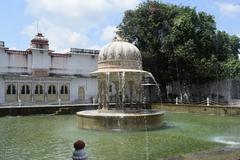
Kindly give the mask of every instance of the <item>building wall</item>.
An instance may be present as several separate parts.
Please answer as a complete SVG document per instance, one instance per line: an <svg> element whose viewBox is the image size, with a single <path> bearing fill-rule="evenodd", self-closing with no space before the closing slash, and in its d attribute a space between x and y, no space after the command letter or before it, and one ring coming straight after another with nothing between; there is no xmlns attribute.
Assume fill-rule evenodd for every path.
<svg viewBox="0 0 240 160"><path fill-rule="evenodd" d="M60 99L62 103L86 103L93 102L93 99L97 100L97 80L94 78L75 78L67 77L63 78L59 77L38 77L38 78L30 76L22 77L5 76L0 78L0 104L7 104L18 105L20 99L22 105L39 104L58 104ZM16 89L16 94L7 94L7 89L9 85L14 85ZM22 89L25 84L29 86L30 93L26 94L26 93L22 93ZM56 94L49 94L49 86L55 86ZM43 92L44 93L40 94L35 92L37 86L42 86ZM61 94L61 86L67 86L67 94ZM84 98L81 100L79 90L81 86L84 90ZM25 91L26 92L26 88Z"/></svg>
<svg viewBox="0 0 240 160"><path fill-rule="evenodd" d="M72 79L66 78L59 78L57 77L53 78L53 77L49 78L43 77L45 78L38 78L30 76L28 77L13 77L8 76L0 79L1 95L0 103L18 104L19 100L24 104L44 103L45 104L52 103L56 103L55 104L59 102L59 99L61 99L61 102L70 102L70 92L71 94L70 85L70 80ZM16 89L16 91L14 94L10 93L9 95L8 90L8 86L11 86L9 85L14 85ZM40 93L38 88L38 93L36 93L36 86L42 86L42 92ZM54 86L54 94L52 90L49 93L49 86ZM66 93L64 90L62 93L61 88L62 86L66 86ZM28 86L28 89L26 89L26 86Z"/></svg>
<svg viewBox="0 0 240 160"><path fill-rule="evenodd" d="M70 89L71 91L70 96L70 100L73 102L77 102L82 103L91 102L94 98L96 101L97 97L97 80L94 78L78 78L76 79L72 79L71 83L70 84ZM82 87L84 88L84 98L85 96L84 100L80 99L79 91L81 86Z"/></svg>
<svg viewBox="0 0 240 160"><path fill-rule="evenodd" d="M198 85L188 84L180 84L177 82L173 82L167 86L168 97L170 101L175 102L175 99L177 96L180 102L189 103L193 102L196 103L200 103L204 101L208 98L215 103L222 104L223 104L227 103L232 104L234 100L234 98L233 94L236 87L232 86L235 84L232 82L236 80L230 79L224 79L226 80L214 81L207 83Z"/></svg>
<svg viewBox="0 0 240 160"><path fill-rule="evenodd" d="M26 68L28 67L27 62L28 64L28 55L26 54L20 55L22 54L7 54L8 56L8 67L21 68Z"/></svg>
<svg viewBox="0 0 240 160"><path fill-rule="evenodd" d="M0 48L0 73L7 72L7 68L9 63L8 60L9 62L8 58L8 54L6 54L4 48Z"/></svg>
<svg viewBox="0 0 240 160"><path fill-rule="evenodd" d="M67 75L79 74L87 76L92 72L97 69L97 56L95 55L74 54L73 54L70 55L54 56L51 57L51 69L50 73L61 74L69 74Z"/></svg>
<svg viewBox="0 0 240 160"><path fill-rule="evenodd" d="M159 109L171 112L184 112L206 114L224 115L229 116L239 116L240 114L240 107L236 106L232 106L224 105L221 106L217 105L213 105L207 106L206 104L204 105L191 105L186 104L182 105L166 104L156 104L158 103L152 105L153 110L154 109Z"/></svg>
<svg viewBox="0 0 240 160"><path fill-rule="evenodd" d="M17 51L10 53L7 52L8 49L0 48L0 73L5 74L18 73L31 74L33 69L40 69L49 70L49 73L55 74L66 75L80 75L89 76L89 73L94 71L97 67L97 60L98 56L96 54L78 53L65 53L61 54L52 52L46 49L42 49L30 48L28 54L24 54L22 51Z"/></svg>
<svg viewBox="0 0 240 160"><path fill-rule="evenodd" d="M69 61L69 58L71 57L67 56L54 56L56 57L52 56L51 59L51 68L58 70L56 69L58 69L62 70L60 69L66 69L68 65Z"/></svg>
<svg viewBox="0 0 240 160"><path fill-rule="evenodd" d="M49 52L48 50L42 50L44 49L39 50L35 49L31 49L32 53L32 68L43 69L49 69L50 67L50 61L51 63L50 59Z"/></svg>

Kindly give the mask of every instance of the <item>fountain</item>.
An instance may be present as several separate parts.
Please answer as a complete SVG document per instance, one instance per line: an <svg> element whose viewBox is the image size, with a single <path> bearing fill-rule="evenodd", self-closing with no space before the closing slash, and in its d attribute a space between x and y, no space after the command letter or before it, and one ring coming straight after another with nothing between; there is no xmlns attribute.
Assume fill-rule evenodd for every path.
<svg viewBox="0 0 240 160"><path fill-rule="evenodd" d="M161 127L163 119L164 112L158 110L146 109L146 98L144 95L144 79L147 77L152 78L153 81L156 82L152 74L146 71L142 70L142 60L140 52L137 47L130 43L124 41L120 38L116 38L114 41L108 44L101 49L98 59L98 70L90 74L97 76L98 84L98 100L99 104L97 110L90 110L77 112L78 124L79 128L96 129L100 130L105 129L119 130L124 129L143 129L148 128L152 129ZM158 85L156 84L157 89L159 89Z"/></svg>

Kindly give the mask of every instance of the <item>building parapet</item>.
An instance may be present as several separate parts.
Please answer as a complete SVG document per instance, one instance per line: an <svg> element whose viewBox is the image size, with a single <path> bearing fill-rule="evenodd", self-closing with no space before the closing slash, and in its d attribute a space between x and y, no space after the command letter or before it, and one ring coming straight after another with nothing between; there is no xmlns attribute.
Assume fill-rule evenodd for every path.
<svg viewBox="0 0 240 160"><path fill-rule="evenodd" d="M54 57L70 57L72 55L68 53L61 53L51 52L48 54Z"/></svg>
<svg viewBox="0 0 240 160"><path fill-rule="evenodd" d="M14 50L6 50L6 53L11 54L31 54L31 51L27 50L28 51Z"/></svg>
<svg viewBox="0 0 240 160"><path fill-rule="evenodd" d="M91 54L98 55L100 51L98 50L86 49L74 48L70 48L70 52L75 53L82 53Z"/></svg>

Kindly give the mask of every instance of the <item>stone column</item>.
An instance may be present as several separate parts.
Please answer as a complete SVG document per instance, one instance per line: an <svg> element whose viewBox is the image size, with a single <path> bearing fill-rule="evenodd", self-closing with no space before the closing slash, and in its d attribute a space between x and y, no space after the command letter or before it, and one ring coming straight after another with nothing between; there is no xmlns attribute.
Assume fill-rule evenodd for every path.
<svg viewBox="0 0 240 160"><path fill-rule="evenodd" d="M117 81L115 81L113 82L115 87L116 93L115 97L116 103L116 109L118 109L120 105L120 101L119 92L119 82Z"/></svg>
<svg viewBox="0 0 240 160"><path fill-rule="evenodd" d="M109 105L110 101L109 100L109 92L110 78L110 73L108 72L107 71L106 75L105 79L106 77L105 83L106 87L105 85L105 90L106 94L105 92L106 100L106 104L105 109L108 110L110 106Z"/></svg>
<svg viewBox="0 0 240 160"><path fill-rule="evenodd" d="M32 105L34 102L34 88L35 90L34 86L35 87L33 83L33 79L32 78L31 87L31 95Z"/></svg>
<svg viewBox="0 0 240 160"><path fill-rule="evenodd" d="M99 79L101 78L98 77L98 100L99 102L98 109L102 109L102 101L103 103L102 98L102 83Z"/></svg>
<svg viewBox="0 0 240 160"><path fill-rule="evenodd" d="M104 110L108 110L108 100L107 102L108 98L108 91L107 90L108 86L107 88L106 78L103 82L103 88L102 86L103 93L102 98L103 96L103 108Z"/></svg>
<svg viewBox="0 0 240 160"><path fill-rule="evenodd" d="M130 98L129 97L130 103L130 108L133 108L133 81L130 81L128 82L129 86L129 96Z"/></svg>
<svg viewBox="0 0 240 160"><path fill-rule="evenodd" d="M47 101L48 90L48 86L45 82L43 86L44 88L44 102L47 103L48 99Z"/></svg>
<svg viewBox="0 0 240 160"><path fill-rule="evenodd" d="M57 95L57 101L59 105L61 103L58 101L62 101L60 99L60 95L59 82L57 82L57 87L56 91Z"/></svg>
<svg viewBox="0 0 240 160"><path fill-rule="evenodd" d="M122 83L122 87L121 85L122 89L122 103L121 101L122 105L122 110L125 110L125 85L126 87L125 82L125 72L122 72L122 78L121 76L122 81L121 79Z"/></svg>
<svg viewBox="0 0 240 160"><path fill-rule="evenodd" d="M17 81L16 85L16 89L17 97L17 101L21 100L20 99L20 91L21 87L20 89L19 84Z"/></svg>

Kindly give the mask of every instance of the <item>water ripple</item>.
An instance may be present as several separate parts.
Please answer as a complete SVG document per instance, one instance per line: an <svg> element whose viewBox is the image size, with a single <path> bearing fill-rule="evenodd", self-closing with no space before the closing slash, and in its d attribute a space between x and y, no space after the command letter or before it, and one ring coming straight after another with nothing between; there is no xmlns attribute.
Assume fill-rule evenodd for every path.
<svg viewBox="0 0 240 160"><path fill-rule="evenodd" d="M218 137L214 137L213 140L215 142L226 144L231 146L235 146L240 147L240 137L228 136L216 136Z"/></svg>

